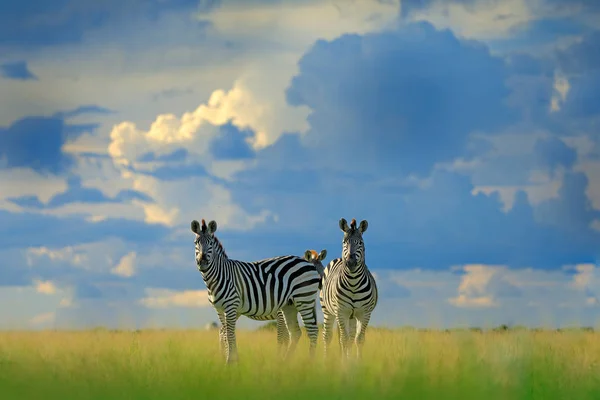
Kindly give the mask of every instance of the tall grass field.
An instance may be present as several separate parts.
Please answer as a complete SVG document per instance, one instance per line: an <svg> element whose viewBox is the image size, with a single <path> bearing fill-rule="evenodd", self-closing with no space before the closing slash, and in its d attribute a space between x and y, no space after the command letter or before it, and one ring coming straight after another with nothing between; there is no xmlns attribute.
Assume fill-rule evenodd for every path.
<svg viewBox="0 0 600 400"><path fill-rule="evenodd" d="M504 332L387 330L373 328L368 332L362 360L340 365L338 345L329 358L324 360L321 336L316 357L312 363L308 357L308 340L304 334L293 358L285 364L277 357L276 338L274 331L238 331L240 363L227 367L219 354L218 331L184 330L113 331L103 330L73 332L53 331L0 333L0 399L103 399L371 399L484 399L558 399L569 400L600 399L600 333L585 331L553 331L509 330Z"/></svg>

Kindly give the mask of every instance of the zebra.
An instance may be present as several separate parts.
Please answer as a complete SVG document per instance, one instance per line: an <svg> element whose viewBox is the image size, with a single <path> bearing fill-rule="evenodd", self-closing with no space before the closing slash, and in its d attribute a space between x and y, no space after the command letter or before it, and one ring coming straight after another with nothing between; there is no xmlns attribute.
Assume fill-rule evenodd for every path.
<svg viewBox="0 0 600 400"><path fill-rule="evenodd" d="M235 329L237 320L242 314L257 321L267 316L275 316L281 310L286 323L296 316L296 311L300 313L310 341L310 355L314 355L318 333L316 310L317 295L321 282L320 276L313 264L298 256L287 255L251 262L229 259L221 243L215 235L217 224L214 220L206 224L203 219L201 224L194 219L191 223L191 229L195 236L195 262L207 287L208 300L215 309L221 324L220 335L220 346L227 364L234 363L239 360L236 343Z"/></svg>
<svg viewBox="0 0 600 400"><path fill-rule="evenodd" d="M355 341L357 356L361 358L361 350L364 343L366 330L372 313L376 306L378 299L378 291L374 277L369 271L365 262L365 248L362 235L368 229L368 222L364 219L357 228L356 222L353 218L349 227L345 218L340 218L339 227L344 233L342 244L342 257L331 260L325 269L325 273L320 294L320 300L324 317L323 332L325 356L332 337L334 325L337 321L339 328L341 350L343 359L348 359L350 348L349 338ZM357 322L359 331L356 336Z"/></svg>
<svg viewBox="0 0 600 400"><path fill-rule="evenodd" d="M301 331L298 323L297 310L292 306L285 306L290 308L289 310L285 309L280 310L275 314L267 316L253 318L256 320L265 321L276 320L277 340L279 351L286 358L292 353L301 335ZM324 275L324 268L322 261L327 257L327 250L323 249L319 254L314 250L306 250L304 254L304 259L312 263L316 268L322 278ZM285 317L285 312L288 312L288 318ZM321 289L321 282L318 287ZM286 319L288 322L286 325Z"/></svg>
<svg viewBox="0 0 600 400"><path fill-rule="evenodd" d="M327 254L327 250L323 249L319 254L314 250L306 250L304 254L304 258L315 266L322 279L324 275L324 267L322 261L326 258ZM318 288L321 289L321 287Z"/></svg>

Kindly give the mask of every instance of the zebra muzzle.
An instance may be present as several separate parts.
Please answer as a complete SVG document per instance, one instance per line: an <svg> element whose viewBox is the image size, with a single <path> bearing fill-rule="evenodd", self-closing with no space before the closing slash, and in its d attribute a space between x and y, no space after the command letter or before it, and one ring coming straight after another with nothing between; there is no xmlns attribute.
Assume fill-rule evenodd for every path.
<svg viewBox="0 0 600 400"><path fill-rule="evenodd" d="M349 267L353 267L357 265L357 259L355 255L350 255L346 261L346 262Z"/></svg>
<svg viewBox="0 0 600 400"><path fill-rule="evenodd" d="M197 258L196 258L198 266L199 265L206 265L208 264L208 260L205 254L199 254Z"/></svg>

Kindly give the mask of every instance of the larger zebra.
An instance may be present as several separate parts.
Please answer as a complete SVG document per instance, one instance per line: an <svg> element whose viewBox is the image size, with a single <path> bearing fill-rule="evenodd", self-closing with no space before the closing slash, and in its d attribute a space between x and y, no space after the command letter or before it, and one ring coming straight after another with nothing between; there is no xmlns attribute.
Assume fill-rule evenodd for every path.
<svg viewBox="0 0 600 400"><path fill-rule="evenodd" d="M273 315L283 309L285 318L292 306L300 313L310 341L310 355L314 354L317 342L318 330L316 315L316 299L320 284L321 278L314 265L298 256L288 255L252 262L248 262L229 259L222 245L215 235L218 224L214 221L200 223L195 219L191 223L191 229L195 234L195 258L197 266L207 287L209 301L217 312L222 328L220 339L221 350L225 353L226 363L232 363L238 360L235 329L237 320L242 314L254 320Z"/></svg>
<svg viewBox="0 0 600 400"><path fill-rule="evenodd" d="M362 235L368 229L368 222L364 219L357 228L356 222L353 218L349 227L345 218L340 218L339 227L344 233L342 244L342 257L331 260L325 269L325 274L320 295L320 299L324 317L324 326L323 333L325 354L327 354L327 348L332 338L334 324L336 321L339 327L340 343L343 358L348 358L350 349L349 339L353 339L356 344L357 357L360 357L367 327L378 300L378 293L375 280L365 264L365 248Z"/></svg>

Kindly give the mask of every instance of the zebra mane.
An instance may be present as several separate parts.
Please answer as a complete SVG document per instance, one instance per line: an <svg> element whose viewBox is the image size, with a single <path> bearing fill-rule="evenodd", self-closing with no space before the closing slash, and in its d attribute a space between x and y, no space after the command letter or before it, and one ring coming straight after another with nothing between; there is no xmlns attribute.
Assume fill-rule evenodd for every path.
<svg viewBox="0 0 600 400"><path fill-rule="evenodd" d="M225 258L229 258L228 257L224 248L222 244L216 236L213 236L213 238L215 242L215 244L218 250L220 250Z"/></svg>

